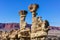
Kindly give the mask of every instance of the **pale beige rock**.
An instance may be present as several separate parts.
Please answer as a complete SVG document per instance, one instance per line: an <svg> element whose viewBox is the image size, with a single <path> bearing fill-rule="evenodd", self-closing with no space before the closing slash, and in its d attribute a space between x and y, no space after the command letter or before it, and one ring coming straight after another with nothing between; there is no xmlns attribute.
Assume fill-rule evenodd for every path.
<svg viewBox="0 0 60 40"><path fill-rule="evenodd" d="M16 30L12 30L9 35L10 40L11 39L16 38L17 32Z"/></svg>
<svg viewBox="0 0 60 40"><path fill-rule="evenodd" d="M15 40L11 38L10 38L10 40Z"/></svg>
<svg viewBox="0 0 60 40"><path fill-rule="evenodd" d="M42 26L41 28L43 20L42 21L41 17L37 17L37 25L36 32L37 32L42 30Z"/></svg>
<svg viewBox="0 0 60 40"><path fill-rule="evenodd" d="M39 6L35 4L31 4L29 7L29 9L32 14L32 20L31 33L31 38L38 37L42 37L42 36L44 37L40 39L43 40L45 40L45 36L47 36L47 31L48 33L47 29L48 31L48 27L47 23L48 25L47 21L44 21L40 18L42 17L36 17L36 11L38 7Z"/></svg>
<svg viewBox="0 0 60 40"><path fill-rule="evenodd" d="M4 31L3 31L1 35L1 36L3 40L7 40L8 33Z"/></svg>
<svg viewBox="0 0 60 40"><path fill-rule="evenodd" d="M35 30L37 26L37 22L36 11L38 7L38 5L36 4L31 4L29 7L29 9L32 14L32 22L31 31L34 32L35 32Z"/></svg>
<svg viewBox="0 0 60 40"><path fill-rule="evenodd" d="M21 36L20 31L19 29L17 33L18 33L18 38L22 37Z"/></svg>
<svg viewBox="0 0 60 40"><path fill-rule="evenodd" d="M26 24L25 19L27 12L28 11L22 10L20 12L20 30L26 29L25 28Z"/></svg>
<svg viewBox="0 0 60 40"><path fill-rule="evenodd" d="M29 37L30 35L30 29L26 28L25 30L20 31L20 32L23 38L24 37Z"/></svg>
<svg viewBox="0 0 60 40"><path fill-rule="evenodd" d="M45 40L47 38L44 37L42 38L41 39L41 40Z"/></svg>
<svg viewBox="0 0 60 40"><path fill-rule="evenodd" d="M26 27L27 23L26 24L25 20L27 13L27 11L23 10L22 10L19 12L20 16L20 29L19 30L15 30L15 29L9 32L10 33L6 32L1 32L0 30L0 36L1 40L7 40L8 39L9 40L8 38L10 38L10 40L15 40L19 39L20 40L45 40L45 39L48 34L48 29L49 31L48 25L49 27L49 22L47 20L43 21L41 17L36 17L37 13L36 15L36 12L39 6L36 4L31 4L29 7L29 9L32 14L32 24L31 29L28 27ZM18 38L16 38L16 37L17 37Z"/></svg>
<svg viewBox="0 0 60 40"><path fill-rule="evenodd" d="M31 4L31 6L30 4L28 8L30 12L36 12L38 10L36 9L40 7L36 4Z"/></svg>
<svg viewBox="0 0 60 40"><path fill-rule="evenodd" d="M22 10L20 12L20 32L18 34L18 38L21 37L19 38L23 37L29 37L30 35L30 29L28 28L26 28L27 22L26 24L25 19L27 12L28 11ZM23 39L24 39L25 38L23 38Z"/></svg>

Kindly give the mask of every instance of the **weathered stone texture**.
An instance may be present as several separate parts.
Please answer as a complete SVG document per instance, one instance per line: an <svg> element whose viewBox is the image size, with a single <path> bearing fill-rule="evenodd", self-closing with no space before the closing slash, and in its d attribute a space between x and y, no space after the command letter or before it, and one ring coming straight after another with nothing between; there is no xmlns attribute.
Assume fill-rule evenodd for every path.
<svg viewBox="0 0 60 40"><path fill-rule="evenodd" d="M31 29L27 27L26 28L27 22L25 22L26 17L27 13L27 11L26 10L22 10L19 12L20 18L20 25L19 23L20 29L14 29L9 32L0 32L2 35L1 36L2 40L9 40L7 39L12 40L45 40L48 34L49 29L48 25L49 27L49 23L46 19L45 21L40 18L42 17L37 17L37 16L36 12L39 7L38 4L32 4L29 6L29 10L32 14L32 22ZM9 28L19 26L17 24L13 25L13 24L8 25L10 24L6 24L5 27L6 29L6 26L9 30Z"/></svg>

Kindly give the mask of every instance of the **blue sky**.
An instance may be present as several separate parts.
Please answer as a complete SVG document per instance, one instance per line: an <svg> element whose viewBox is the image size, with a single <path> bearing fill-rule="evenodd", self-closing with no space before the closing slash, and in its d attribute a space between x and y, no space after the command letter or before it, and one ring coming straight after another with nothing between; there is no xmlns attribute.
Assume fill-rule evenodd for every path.
<svg viewBox="0 0 60 40"><path fill-rule="evenodd" d="M22 10L27 10L28 12L27 16L26 17L26 22L30 24L32 23L32 16L29 10L28 11L28 7L31 3L32 4L36 3L39 4L39 9L37 11L38 15L36 16L42 16L43 21L44 20L47 19L49 22L51 27L52 26L60 26L60 0L0 0L0 23L19 23L20 21L19 11Z"/></svg>

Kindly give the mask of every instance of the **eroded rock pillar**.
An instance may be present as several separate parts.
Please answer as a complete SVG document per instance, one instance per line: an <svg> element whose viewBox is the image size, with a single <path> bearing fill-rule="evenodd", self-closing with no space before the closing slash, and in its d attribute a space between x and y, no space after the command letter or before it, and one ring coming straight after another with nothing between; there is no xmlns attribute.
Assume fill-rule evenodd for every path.
<svg viewBox="0 0 60 40"><path fill-rule="evenodd" d="M24 29L25 29L26 24L25 20L27 12L28 11L22 10L18 13L20 13L20 31Z"/></svg>
<svg viewBox="0 0 60 40"><path fill-rule="evenodd" d="M35 30L37 26L37 16L36 18L37 13L36 12L38 8L38 5L36 4L31 4L29 7L29 9L32 14L32 21L31 32L35 32Z"/></svg>

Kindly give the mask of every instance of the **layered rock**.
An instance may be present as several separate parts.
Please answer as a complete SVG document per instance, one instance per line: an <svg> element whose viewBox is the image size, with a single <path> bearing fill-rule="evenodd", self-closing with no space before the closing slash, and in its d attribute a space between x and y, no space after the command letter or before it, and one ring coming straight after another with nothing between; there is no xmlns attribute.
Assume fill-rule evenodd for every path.
<svg viewBox="0 0 60 40"><path fill-rule="evenodd" d="M16 29L16 28L18 29L21 28L19 27L19 23L0 23L0 31L1 29L12 29L13 28L13 29ZM56 27L56 26L49 26L49 28L50 30L60 30L60 27ZM31 29L31 24L27 24L26 27L30 28ZM6 26L7 24L9 24L10 26ZM11 25L13 25L11 26Z"/></svg>

